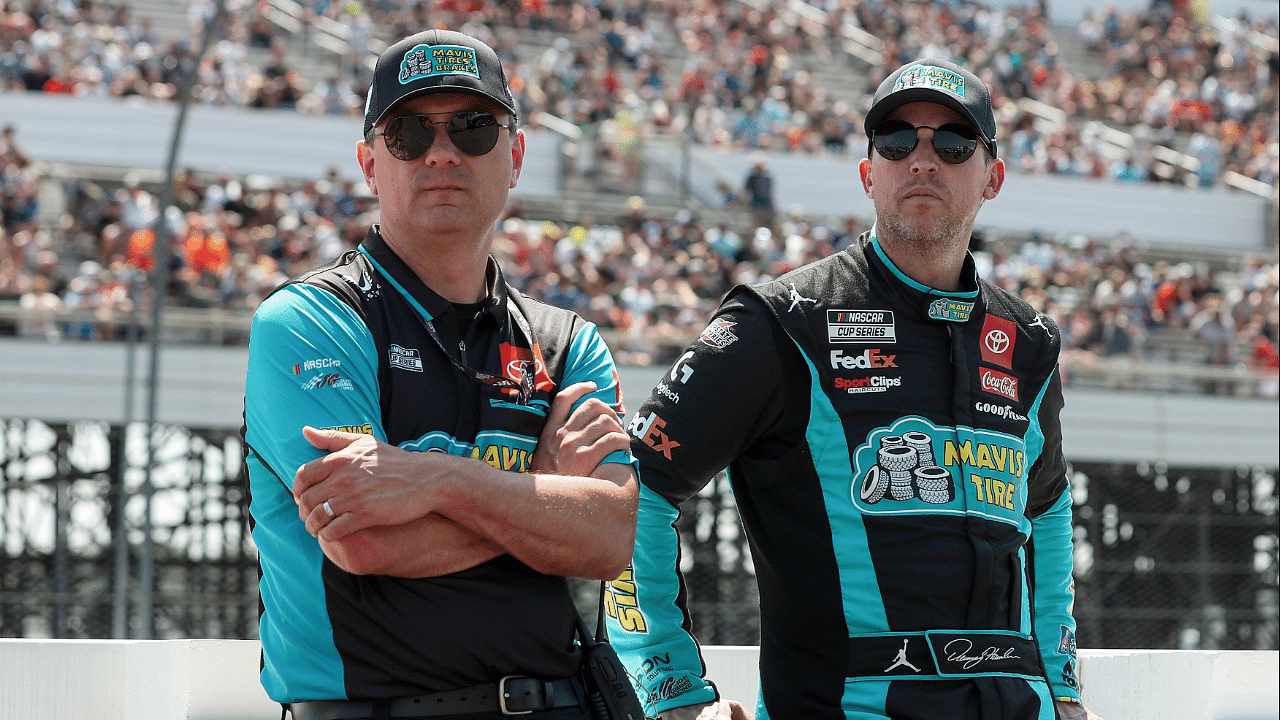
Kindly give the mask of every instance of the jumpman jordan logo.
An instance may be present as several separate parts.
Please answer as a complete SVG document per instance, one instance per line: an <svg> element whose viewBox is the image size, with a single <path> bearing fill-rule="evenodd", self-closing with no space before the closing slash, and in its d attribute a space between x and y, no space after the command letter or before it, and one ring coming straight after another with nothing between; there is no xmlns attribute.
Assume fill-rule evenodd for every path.
<svg viewBox="0 0 1280 720"><path fill-rule="evenodd" d="M1043 316L1037 314L1036 318L1033 322L1029 323L1029 326L1038 326L1045 330L1046 334L1052 339L1052 334L1044 323Z"/></svg>
<svg viewBox="0 0 1280 720"><path fill-rule="evenodd" d="M788 309L788 311L795 309L801 301L813 303L817 302L814 299L803 297L795 287L794 283L791 283L791 296L792 302Z"/></svg>
<svg viewBox="0 0 1280 720"><path fill-rule="evenodd" d="M887 673L901 666L905 666L910 668L917 673L922 672L919 668L909 662L906 655L909 638L904 638L904 642L901 649L898 653L892 665L883 672Z"/></svg>

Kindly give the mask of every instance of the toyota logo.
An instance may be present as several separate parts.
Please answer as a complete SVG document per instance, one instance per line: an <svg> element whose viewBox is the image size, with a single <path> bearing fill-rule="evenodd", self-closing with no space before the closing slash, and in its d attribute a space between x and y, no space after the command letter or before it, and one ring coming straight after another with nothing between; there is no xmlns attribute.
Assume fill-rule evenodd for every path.
<svg viewBox="0 0 1280 720"><path fill-rule="evenodd" d="M1002 354L1009 348L1010 342L1010 338L1003 330L997 329L992 329L985 337L984 341L987 349L996 354Z"/></svg>

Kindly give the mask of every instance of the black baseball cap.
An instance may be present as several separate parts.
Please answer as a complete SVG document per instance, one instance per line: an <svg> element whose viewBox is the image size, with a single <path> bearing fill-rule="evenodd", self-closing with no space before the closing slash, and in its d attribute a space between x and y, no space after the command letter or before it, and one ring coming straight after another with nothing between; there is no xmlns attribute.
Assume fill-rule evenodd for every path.
<svg viewBox="0 0 1280 720"><path fill-rule="evenodd" d="M929 102L943 105L957 111L977 130L992 156L996 156L996 127L989 90L979 78L966 69L947 61L934 58L925 58L904 65L884 80L876 91L871 108L864 119L864 130L869 139L877 127L898 107L915 102Z"/></svg>
<svg viewBox="0 0 1280 720"><path fill-rule="evenodd" d="M366 101L364 135L368 135L396 104L411 97L438 92L461 92L483 96L500 104L516 119L517 111L499 59L493 49L483 42L467 35L449 30L433 29L404 38L387 49L378 58Z"/></svg>

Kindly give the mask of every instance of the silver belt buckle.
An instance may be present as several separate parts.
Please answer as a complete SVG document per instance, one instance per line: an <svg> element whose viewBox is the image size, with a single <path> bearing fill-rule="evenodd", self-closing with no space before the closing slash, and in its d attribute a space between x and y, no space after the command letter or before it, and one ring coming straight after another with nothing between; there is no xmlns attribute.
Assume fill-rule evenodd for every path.
<svg viewBox="0 0 1280 720"><path fill-rule="evenodd" d="M517 676L514 675L502 677L499 682L498 692L498 699L501 714L505 716L518 716L532 714L534 710L512 711L507 708L506 700L507 696L506 685L507 681L513 679L533 679L526 676Z"/></svg>

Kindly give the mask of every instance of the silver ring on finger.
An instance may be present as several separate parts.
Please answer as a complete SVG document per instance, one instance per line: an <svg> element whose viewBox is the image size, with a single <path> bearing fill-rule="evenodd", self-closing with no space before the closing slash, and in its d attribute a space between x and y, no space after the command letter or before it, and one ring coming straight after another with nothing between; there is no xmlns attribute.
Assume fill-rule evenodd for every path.
<svg viewBox="0 0 1280 720"><path fill-rule="evenodd" d="M328 515L330 520L336 518L337 514L333 509L328 500L327 500L320 505L325 511Z"/></svg>

